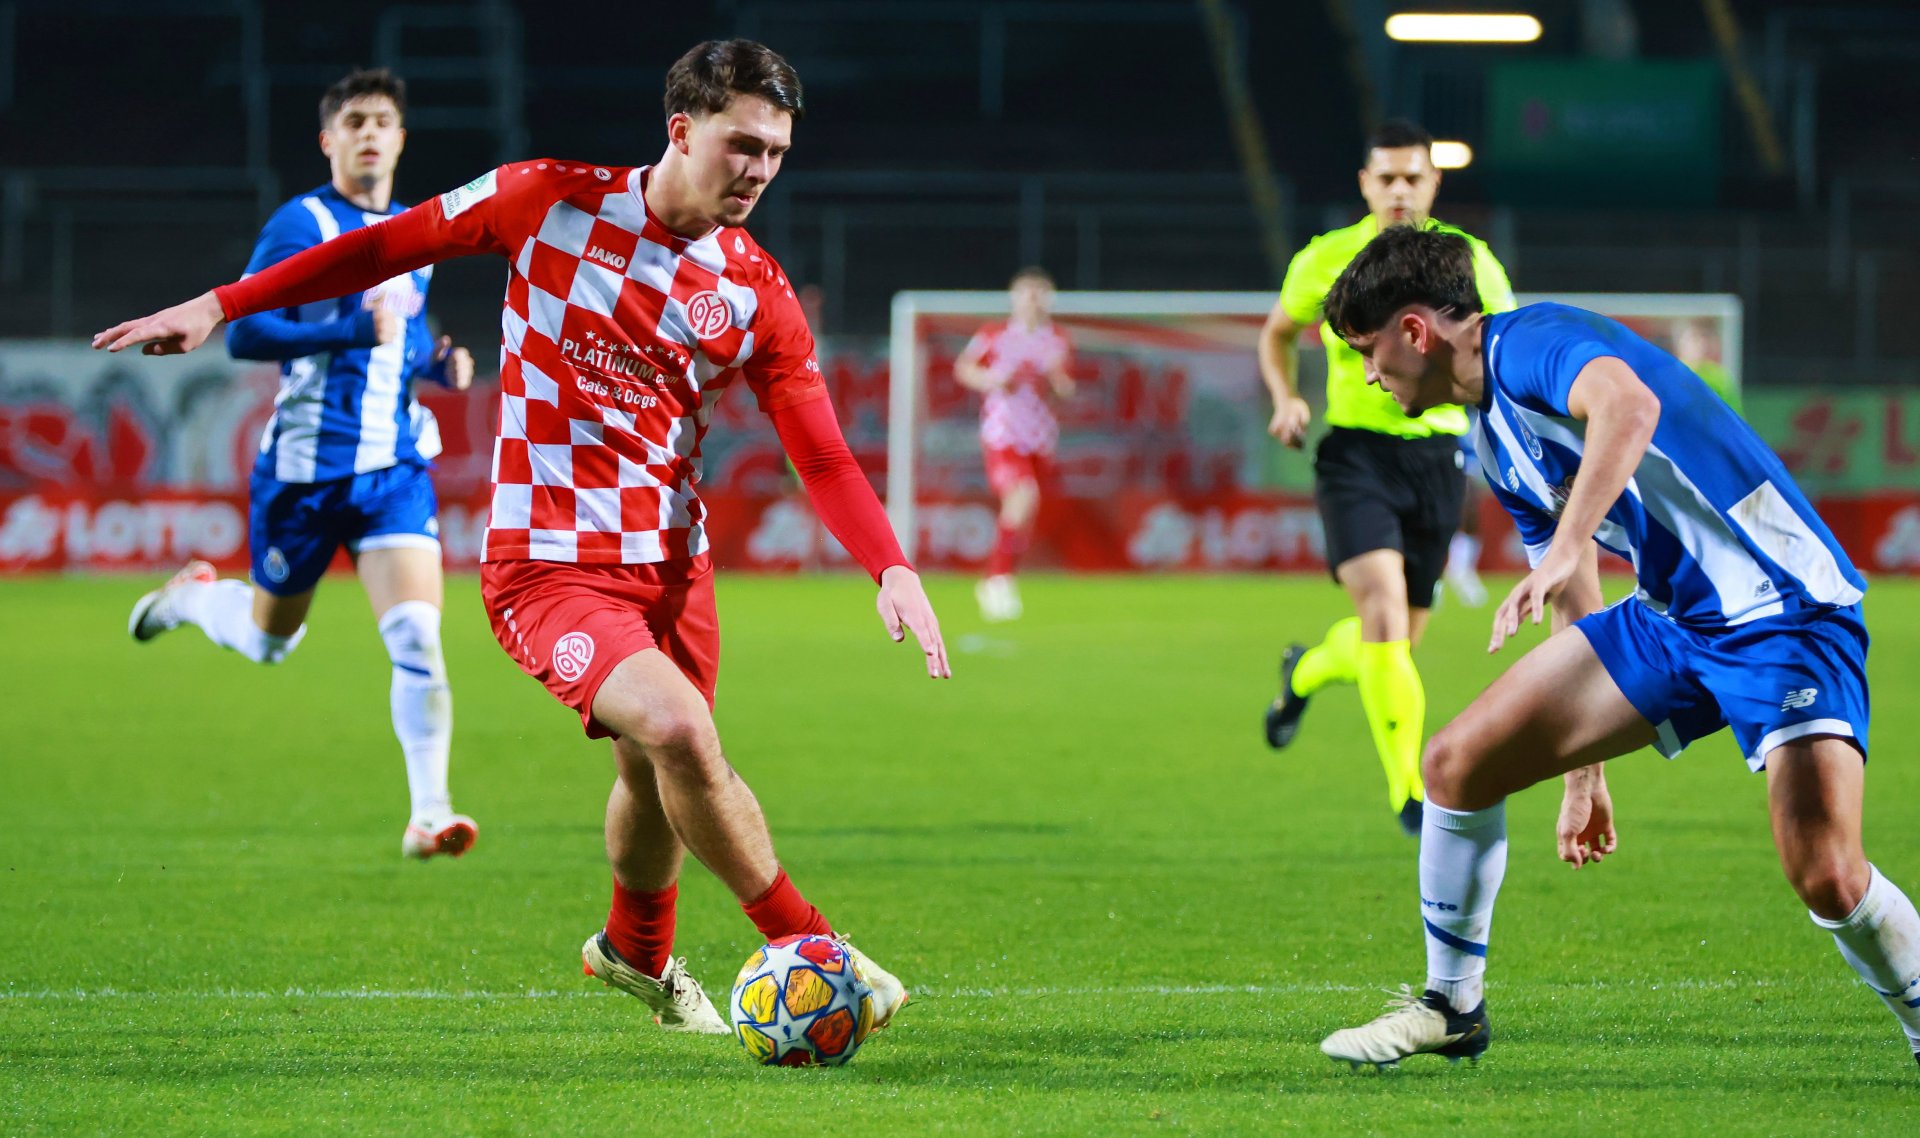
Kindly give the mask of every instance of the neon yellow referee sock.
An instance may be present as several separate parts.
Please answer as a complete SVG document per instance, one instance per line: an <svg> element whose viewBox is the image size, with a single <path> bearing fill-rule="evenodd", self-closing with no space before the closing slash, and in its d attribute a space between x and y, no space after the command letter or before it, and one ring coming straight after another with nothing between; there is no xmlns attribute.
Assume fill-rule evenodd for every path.
<svg viewBox="0 0 1920 1138"><path fill-rule="evenodd" d="M1357 657L1360 644L1361 625L1358 617L1348 617L1332 625L1321 642L1304 653L1293 671L1290 685L1297 696L1309 697L1332 683L1355 683L1357 672Z"/></svg>
<svg viewBox="0 0 1920 1138"><path fill-rule="evenodd" d="M1387 776L1390 808L1397 813L1409 798L1424 800L1424 789L1419 768L1424 729L1425 697L1422 682L1413 662L1409 641L1357 644L1357 686L1378 754Z"/></svg>

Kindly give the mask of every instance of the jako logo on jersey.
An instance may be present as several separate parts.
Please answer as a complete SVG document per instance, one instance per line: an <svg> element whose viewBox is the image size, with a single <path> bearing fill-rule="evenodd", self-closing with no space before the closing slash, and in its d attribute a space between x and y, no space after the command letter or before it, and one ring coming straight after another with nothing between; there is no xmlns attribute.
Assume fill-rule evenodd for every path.
<svg viewBox="0 0 1920 1138"><path fill-rule="evenodd" d="M575 631L564 635L555 643L552 656L552 665L557 674L567 682L578 681L591 663L595 650L595 643L591 637L581 632Z"/></svg>
<svg viewBox="0 0 1920 1138"><path fill-rule="evenodd" d="M263 563L263 571L268 578L276 583L285 581L290 574L290 566L282 551L277 547L269 547Z"/></svg>
<svg viewBox="0 0 1920 1138"><path fill-rule="evenodd" d="M734 246L736 254L745 254L744 240L740 236L736 235Z"/></svg>
<svg viewBox="0 0 1920 1138"><path fill-rule="evenodd" d="M1506 471L1506 481L1510 489L1517 494L1520 490L1520 479L1515 469L1509 466Z"/></svg>
<svg viewBox="0 0 1920 1138"><path fill-rule="evenodd" d="M1818 688L1808 688L1789 691L1781 703L1781 710L1792 710L1807 707L1814 703L1818 694Z"/></svg>
<svg viewBox="0 0 1920 1138"><path fill-rule="evenodd" d="M627 258L613 253L598 246L590 246L585 254L586 258L597 261L610 266L623 272L627 265Z"/></svg>
<svg viewBox="0 0 1920 1138"><path fill-rule="evenodd" d="M731 324L732 316L727 304L717 292L708 290L696 294L685 303L689 321L696 336L701 339L708 339L718 335Z"/></svg>
<svg viewBox="0 0 1920 1138"><path fill-rule="evenodd" d="M605 168L595 168L593 172L595 179L605 182L610 180L612 176L610 171Z"/></svg>

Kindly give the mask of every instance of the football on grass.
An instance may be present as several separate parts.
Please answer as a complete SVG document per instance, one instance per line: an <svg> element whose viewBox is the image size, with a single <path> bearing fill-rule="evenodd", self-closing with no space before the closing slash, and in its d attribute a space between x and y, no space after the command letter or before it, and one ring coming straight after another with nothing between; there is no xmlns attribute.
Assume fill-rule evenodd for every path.
<svg viewBox="0 0 1920 1138"><path fill-rule="evenodd" d="M850 954L831 938L820 936L794 936L770 942L752 954L740 971L730 998L731 1018L737 1037L750 1057L760 1064L774 1066L840 1065L850 1061L871 1031L874 1013L872 988L858 971Z"/></svg>

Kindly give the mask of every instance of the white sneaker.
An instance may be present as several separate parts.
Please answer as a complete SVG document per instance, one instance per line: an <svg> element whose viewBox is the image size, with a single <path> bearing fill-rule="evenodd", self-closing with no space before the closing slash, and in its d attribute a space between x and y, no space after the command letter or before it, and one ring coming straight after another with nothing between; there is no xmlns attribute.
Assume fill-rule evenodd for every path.
<svg viewBox="0 0 1920 1138"><path fill-rule="evenodd" d="M1322 1052L1332 1058L1346 1061L1356 1069L1362 1062L1379 1068L1394 1067L1407 1056L1423 1053L1439 1054L1454 1063L1463 1058L1476 1061L1491 1043L1485 1001L1468 1013L1456 1012L1444 996L1431 990L1416 998L1410 986L1402 985L1400 991L1389 999L1387 1012L1366 1024L1334 1032L1321 1043Z"/></svg>
<svg viewBox="0 0 1920 1138"><path fill-rule="evenodd" d="M662 976L657 979L646 975L621 959L607 940L603 929L588 939L582 947L583 968L586 974L637 997L652 1010L654 1022L668 1032L731 1035L731 1029L719 1015L697 980L686 971L684 958L670 958Z"/></svg>
<svg viewBox="0 0 1920 1138"><path fill-rule="evenodd" d="M191 584L213 584L217 579L217 570L204 560L191 560L161 587L144 595L137 601L130 614L128 624L128 632L136 641L146 642L177 626L182 621L171 605L172 595L181 586Z"/></svg>
<svg viewBox="0 0 1920 1138"><path fill-rule="evenodd" d="M1476 569L1470 564L1449 564L1445 571L1445 581L1458 597L1461 603L1471 608L1482 608L1488 601L1487 591Z"/></svg>
<svg viewBox="0 0 1920 1138"><path fill-rule="evenodd" d="M850 955L859 976L866 981L873 991L874 1016L872 1028L876 1030L886 1027L897 1012L909 1000L909 994L899 979L878 965L844 936L836 936L836 940Z"/></svg>
<svg viewBox="0 0 1920 1138"><path fill-rule="evenodd" d="M402 856L424 860L439 854L458 858L469 850L477 840L478 828L476 822L466 815L450 814L440 818L415 819L410 821L403 835Z"/></svg>

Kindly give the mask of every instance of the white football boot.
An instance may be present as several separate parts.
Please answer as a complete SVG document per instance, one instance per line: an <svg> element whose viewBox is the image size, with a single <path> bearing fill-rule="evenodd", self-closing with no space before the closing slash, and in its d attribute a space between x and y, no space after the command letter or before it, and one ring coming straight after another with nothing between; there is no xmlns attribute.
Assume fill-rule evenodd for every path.
<svg viewBox="0 0 1920 1138"><path fill-rule="evenodd" d="M873 1029L885 1028L897 1012L908 1002L909 994L900 980L877 964L842 935L834 938L850 955L860 976L866 981L873 991L874 1011Z"/></svg>
<svg viewBox="0 0 1920 1138"><path fill-rule="evenodd" d="M403 835L402 852L405 857L423 860L439 855L459 858L476 843L478 832L477 823L470 817L459 814L450 814L435 818L417 818L410 821Z"/></svg>
<svg viewBox="0 0 1920 1138"><path fill-rule="evenodd" d="M1389 1011L1366 1024L1334 1032L1321 1043L1321 1050L1332 1059L1347 1061L1354 1069L1365 1063L1380 1068L1394 1067L1403 1059L1414 1054L1433 1053L1455 1062L1462 1058L1477 1061L1491 1043L1485 1001L1468 1013L1457 1012L1443 995L1431 990L1416 997L1410 986L1405 985L1388 1000Z"/></svg>
<svg viewBox="0 0 1920 1138"><path fill-rule="evenodd" d="M706 1034L731 1034L731 1029L717 1012L697 980L686 971L684 958L670 958L662 976L657 979L646 975L621 959L607 940L603 929L587 939L582 949L583 970L586 974L637 997L652 1010L654 1021L665 1031Z"/></svg>
<svg viewBox="0 0 1920 1138"><path fill-rule="evenodd" d="M982 580L976 584L976 598L983 620L993 624L1019 619L1024 609L1014 579L1008 575L995 575Z"/></svg>
<svg viewBox="0 0 1920 1138"><path fill-rule="evenodd" d="M172 606L173 594L182 586L190 584L211 585L218 579L216 569L204 560L191 560L166 583L138 599L129 616L128 632L136 641L146 642L178 626L182 619Z"/></svg>

